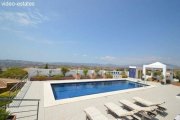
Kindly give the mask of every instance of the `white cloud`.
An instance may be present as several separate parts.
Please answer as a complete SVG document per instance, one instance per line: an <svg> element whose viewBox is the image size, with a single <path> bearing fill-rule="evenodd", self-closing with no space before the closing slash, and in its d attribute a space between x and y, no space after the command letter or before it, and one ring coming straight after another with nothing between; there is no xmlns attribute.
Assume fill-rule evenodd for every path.
<svg viewBox="0 0 180 120"><path fill-rule="evenodd" d="M104 61L111 62L109 61L114 61L116 58L117 57L109 56L106 56L99 58Z"/></svg>
<svg viewBox="0 0 180 120"><path fill-rule="evenodd" d="M47 17L43 15L37 10L29 12L19 12L1 11L0 14L0 21L1 23L5 23L9 25L13 24L20 25L28 26L31 25L35 25L43 22L44 21L48 20L48 17Z"/></svg>

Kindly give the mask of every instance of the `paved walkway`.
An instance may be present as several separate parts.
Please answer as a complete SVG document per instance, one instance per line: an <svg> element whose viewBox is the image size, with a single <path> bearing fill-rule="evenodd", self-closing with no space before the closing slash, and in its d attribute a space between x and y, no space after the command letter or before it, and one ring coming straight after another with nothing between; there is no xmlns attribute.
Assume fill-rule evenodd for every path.
<svg viewBox="0 0 180 120"><path fill-rule="evenodd" d="M167 109L167 114L163 116L158 115L155 119L162 120L173 120L177 114L180 114L180 99L175 96L180 93L180 87L178 87L171 85L161 85L158 83L152 83L158 86L157 87L151 88L141 91L140 90L131 92L123 93L115 95L103 97L101 97L94 99L84 100L76 102L48 107L45 108L43 105L43 82L33 81L29 89L24 98L37 99L41 99L40 103L39 120L85 120L85 113L82 111L86 108L90 106L94 106L98 109L106 116L111 119L115 119L111 114L107 114L106 108L104 107L104 103L109 102L113 102L121 106L121 105L118 101L122 99L127 99L131 101L132 101L132 97L138 96L152 101L154 102L158 102L165 101L164 107L168 108ZM33 114L33 112L27 112L25 113L17 116L17 120L21 119L26 120L33 120L37 118ZM22 102L19 108L13 109L17 111L20 110L25 110L26 108L34 110L36 109L35 106L30 106L37 103L23 102Z"/></svg>

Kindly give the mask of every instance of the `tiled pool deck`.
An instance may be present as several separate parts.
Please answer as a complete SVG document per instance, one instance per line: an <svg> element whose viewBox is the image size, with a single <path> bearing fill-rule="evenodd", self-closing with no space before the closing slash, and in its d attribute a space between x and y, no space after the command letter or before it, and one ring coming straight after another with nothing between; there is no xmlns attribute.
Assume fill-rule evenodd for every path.
<svg viewBox="0 0 180 120"><path fill-rule="evenodd" d="M41 99L40 104L39 116L39 120L86 120L85 113L82 111L86 108L90 106L94 106L101 111L104 115L113 120L113 119L116 120L115 119L111 114L107 114L106 108L104 107L104 103L109 102L113 102L119 105L121 105L118 101L122 99L127 99L132 101L132 97L138 96L152 101L155 102L165 101L164 107L168 108L167 109L167 114L163 116L159 115L156 116L156 119L163 120L173 120L177 114L180 114L180 99L175 96L180 93L180 87L178 87L171 85L161 85L158 83L148 82L148 84L151 84L155 86L155 87L150 88L141 90L130 91L123 93L119 93L111 95L94 98L73 102L62 104L58 104L51 106L47 107L43 106L45 105L44 102L45 100L47 103L48 96L44 97L44 83L46 82L42 82L36 81L37 82L32 82L32 83L29 89L24 98L35 99ZM31 120L35 119L36 116L31 115L30 112L26 112L28 113L21 114L17 114L17 119L20 120L20 119L27 120ZM26 107L30 107L27 109L33 109L34 106L28 105L31 103L26 102L22 102L20 107L18 108L12 108L9 110L14 111L22 111L26 109Z"/></svg>

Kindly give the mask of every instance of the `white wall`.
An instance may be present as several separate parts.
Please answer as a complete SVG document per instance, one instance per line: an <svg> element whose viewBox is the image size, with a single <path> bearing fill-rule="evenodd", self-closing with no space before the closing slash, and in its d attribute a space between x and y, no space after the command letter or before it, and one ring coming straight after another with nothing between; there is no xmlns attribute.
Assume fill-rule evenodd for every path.
<svg viewBox="0 0 180 120"><path fill-rule="evenodd" d="M32 76L43 75L47 76L52 75L50 76L54 75L58 75L62 74L61 69L47 69L33 68L29 68L28 70L29 78L34 77ZM83 70L79 70L73 69L75 70L71 70L65 74L67 75L65 76L74 75L78 73L81 75L84 75ZM92 75L90 74L95 73L95 71L93 70L88 70L87 76L88 75Z"/></svg>
<svg viewBox="0 0 180 120"><path fill-rule="evenodd" d="M45 76L53 75L57 75L62 74L61 69L47 69L33 68L29 68L28 71L28 76L29 78L34 76L41 75L47 75Z"/></svg>

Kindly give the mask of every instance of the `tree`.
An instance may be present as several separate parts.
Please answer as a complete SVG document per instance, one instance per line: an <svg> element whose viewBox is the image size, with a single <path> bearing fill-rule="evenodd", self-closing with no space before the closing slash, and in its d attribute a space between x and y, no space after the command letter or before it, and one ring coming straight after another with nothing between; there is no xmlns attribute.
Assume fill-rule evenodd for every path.
<svg viewBox="0 0 180 120"><path fill-rule="evenodd" d="M44 68L47 69L49 68L47 63Z"/></svg>
<svg viewBox="0 0 180 120"><path fill-rule="evenodd" d="M65 74L70 70L66 67L62 67L61 70L64 77L65 75Z"/></svg>
<svg viewBox="0 0 180 120"><path fill-rule="evenodd" d="M86 69L84 69L83 72L85 76L87 76L88 70Z"/></svg>

